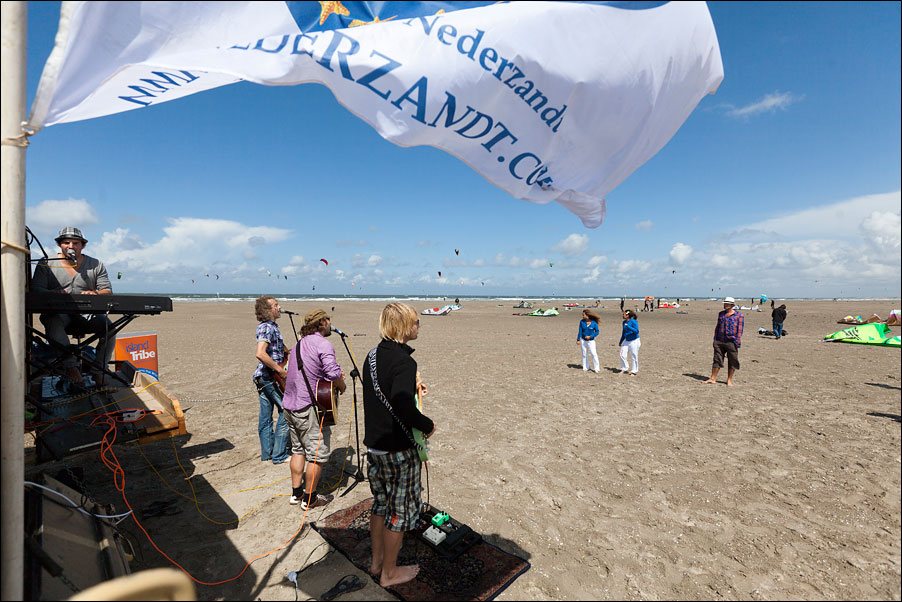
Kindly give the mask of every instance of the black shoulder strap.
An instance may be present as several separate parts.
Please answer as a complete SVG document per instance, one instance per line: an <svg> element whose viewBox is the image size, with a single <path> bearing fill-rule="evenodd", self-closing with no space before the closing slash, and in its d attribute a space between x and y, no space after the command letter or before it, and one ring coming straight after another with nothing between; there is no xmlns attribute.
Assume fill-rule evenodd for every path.
<svg viewBox="0 0 902 602"><path fill-rule="evenodd" d="M296 359L304 381L306 385L312 404L315 408L318 408L316 396L314 394L306 374L301 356L301 346L305 337L298 342L296 349Z"/></svg>

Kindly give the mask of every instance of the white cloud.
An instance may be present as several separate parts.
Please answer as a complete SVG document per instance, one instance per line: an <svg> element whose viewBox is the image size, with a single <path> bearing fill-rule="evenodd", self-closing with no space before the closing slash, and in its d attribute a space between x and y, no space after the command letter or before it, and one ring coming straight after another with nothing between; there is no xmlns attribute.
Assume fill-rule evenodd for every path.
<svg viewBox="0 0 902 602"><path fill-rule="evenodd" d="M527 264L530 269L538 269L546 267L549 267L549 260L545 258L539 258L535 259L529 260Z"/></svg>
<svg viewBox="0 0 902 602"><path fill-rule="evenodd" d="M649 262L641 260L624 260L622 261L616 261L612 262L612 267L621 277L633 273L639 273L647 271L652 266Z"/></svg>
<svg viewBox="0 0 902 602"><path fill-rule="evenodd" d="M381 264L384 259L380 256L375 254L370 256L367 260L367 265L371 267L377 266Z"/></svg>
<svg viewBox="0 0 902 602"><path fill-rule="evenodd" d="M599 279L601 272L600 268L596 266L589 271L586 276L582 278L582 282L585 283L595 282Z"/></svg>
<svg viewBox="0 0 902 602"><path fill-rule="evenodd" d="M92 246L91 255L101 258L107 265L120 262L132 269L140 269L150 273L164 273L184 268L205 269L217 264L229 264L233 266L249 255L255 257L252 245L261 246L287 239L291 234L290 230L261 226L250 226L229 220L190 218L173 218L164 230L164 236L157 242L145 244L127 229L118 229L113 232L104 233L99 243Z"/></svg>
<svg viewBox="0 0 902 602"><path fill-rule="evenodd" d="M654 225L651 220L644 220L646 221L641 221L635 224L635 229L639 230L650 231Z"/></svg>
<svg viewBox="0 0 902 602"><path fill-rule="evenodd" d="M672 263L675 265L683 265L690 257L693 251L692 247L678 241L672 248L669 255Z"/></svg>
<svg viewBox="0 0 902 602"><path fill-rule="evenodd" d="M589 243L589 239L588 235L573 233L549 249L553 252L558 252L571 257L575 257L581 255L587 250Z"/></svg>
<svg viewBox="0 0 902 602"><path fill-rule="evenodd" d="M781 239L813 239L834 238L845 239L859 235L858 226L874 212L885 213L897 213L902 202L902 191L857 197L852 199L814 207L783 216L762 221L743 226L734 234L741 235L757 234L775 236Z"/></svg>
<svg viewBox="0 0 902 602"><path fill-rule="evenodd" d="M747 105L743 107L734 107L727 111L727 115L733 117L746 118L765 113L772 113L778 110L785 110L791 105L802 100L805 96L788 93L777 92L767 94L760 100Z"/></svg>
<svg viewBox="0 0 902 602"><path fill-rule="evenodd" d="M74 226L82 230L86 238L92 241L92 236L85 230L85 226L99 223L100 219L94 208L84 199L71 199L65 200L45 200L35 206L26 207L26 223L34 233L53 233L51 240L56 237L60 229L66 226Z"/></svg>
<svg viewBox="0 0 902 602"><path fill-rule="evenodd" d="M875 252L882 255L888 260L898 263L902 241L902 214L898 213L874 211L860 223L860 227L865 243L871 247Z"/></svg>
<svg viewBox="0 0 902 602"><path fill-rule="evenodd" d="M607 257L602 255L597 255L590 258L588 262L588 267L594 267L598 265L607 261Z"/></svg>

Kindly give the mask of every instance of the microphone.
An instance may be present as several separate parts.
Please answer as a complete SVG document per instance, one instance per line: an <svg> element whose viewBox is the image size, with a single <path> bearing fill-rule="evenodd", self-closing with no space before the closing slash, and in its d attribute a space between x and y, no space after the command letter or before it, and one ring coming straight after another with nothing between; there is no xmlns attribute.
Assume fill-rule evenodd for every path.
<svg viewBox="0 0 902 602"><path fill-rule="evenodd" d="M283 313L287 315L300 315L299 313L287 310L281 310L281 313Z"/></svg>
<svg viewBox="0 0 902 602"><path fill-rule="evenodd" d="M76 253L74 249L71 248L67 250L68 259L73 263L76 263Z"/></svg>
<svg viewBox="0 0 902 602"><path fill-rule="evenodd" d="M334 332L340 336L343 337L348 336L340 330L334 327L331 327L331 331Z"/></svg>

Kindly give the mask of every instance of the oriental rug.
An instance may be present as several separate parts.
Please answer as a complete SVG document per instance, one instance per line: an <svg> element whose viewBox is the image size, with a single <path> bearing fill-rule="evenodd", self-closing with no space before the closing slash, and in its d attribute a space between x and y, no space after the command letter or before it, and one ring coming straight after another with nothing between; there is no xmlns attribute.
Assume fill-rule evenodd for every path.
<svg viewBox="0 0 902 602"><path fill-rule="evenodd" d="M527 561L484 541L478 542L454 560L447 560L428 544L422 541L412 531L405 534L404 541L398 560L399 565L418 564L422 569L413 581L389 588L388 591L402 600L442 601L447 600L492 600L531 567ZM368 498L349 508L338 511L312 524L322 537L360 569L368 574L371 561L369 522L372 498Z"/></svg>

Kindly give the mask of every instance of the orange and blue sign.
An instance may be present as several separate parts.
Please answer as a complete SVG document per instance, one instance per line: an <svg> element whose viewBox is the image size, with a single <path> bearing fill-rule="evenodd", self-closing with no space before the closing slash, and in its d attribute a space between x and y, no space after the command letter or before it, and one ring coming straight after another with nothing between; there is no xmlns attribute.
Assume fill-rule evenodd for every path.
<svg viewBox="0 0 902 602"><path fill-rule="evenodd" d="M121 335L117 334L114 359L118 361L126 360L133 364L140 372L144 372L156 379L159 378L158 367L157 332L141 332Z"/></svg>

